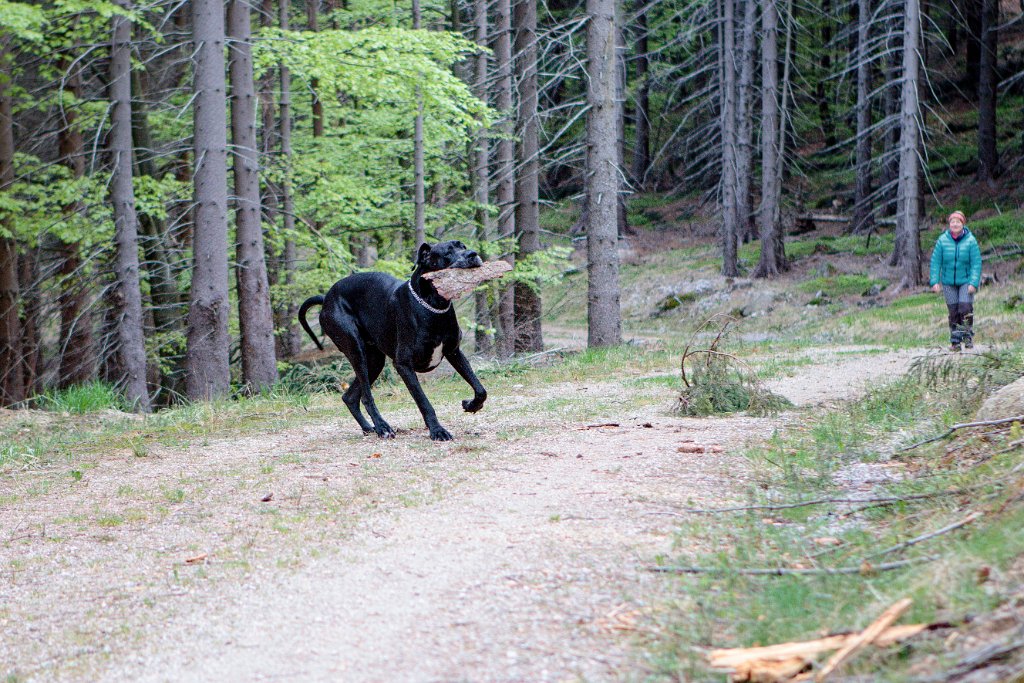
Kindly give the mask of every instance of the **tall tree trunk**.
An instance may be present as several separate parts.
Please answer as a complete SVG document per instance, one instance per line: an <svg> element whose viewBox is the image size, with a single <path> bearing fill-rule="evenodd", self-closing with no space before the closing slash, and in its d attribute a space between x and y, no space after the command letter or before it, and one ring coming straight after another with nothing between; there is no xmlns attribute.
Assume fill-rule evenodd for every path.
<svg viewBox="0 0 1024 683"><path fill-rule="evenodd" d="M275 73L273 69L267 69L260 78L258 85L258 95L260 111L260 152L264 165L272 158L278 143L278 133L276 119L274 92ZM261 203L265 212L268 222L272 223L276 222L276 210L278 201L276 188L267 180L264 187ZM259 14L261 27L266 28L273 26L274 13L272 0L262 0Z"/></svg>
<svg viewBox="0 0 1024 683"><path fill-rule="evenodd" d="M754 154L753 141L754 97L755 57L757 26L757 0L743 0L744 14L742 28L741 64L737 92L737 122L736 167L738 236L745 241L756 238L756 227L754 216L752 187L754 178Z"/></svg>
<svg viewBox="0 0 1024 683"><path fill-rule="evenodd" d="M539 219L539 132L538 109L537 36L537 0L518 0L515 9L515 48L519 97L518 120L519 155L518 162L519 171L515 186L515 224L518 235L519 253L524 259L540 250ZM515 287L514 318L515 339L514 346L516 351L543 351L543 342L541 321L542 305L539 291L524 283L517 283Z"/></svg>
<svg viewBox="0 0 1024 683"><path fill-rule="evenodd" d="M992 182L1000 173L997 148L997 132L996 111L998 78L997 74L998 60L998 37L999 5L998 0L982 0L981 21L981 50L979 64L978 95L979 105L978 140L978 157L979 163L977 179L982 182Z"/></svg>
<svg viewBox="0 0 1024 683"><path fill-rule="evenodd" d="M294 237L295 231L295 219L294 198L291 184L292 162L292 131L293 125L292 114L290 69L282 64L280 68L280 87L279 118L281 149L284 171L280 192L283 216L283 230L285 236L281 267L285 284L290 286L294 282L297 259L297 250ZM297 355L301 348L301 336L297 321L298 306L291 300L282 305L278 313L277 327L279 331L277 356L287 358ZM285 31L290 30L289 19L290 4L289 0L280 0L279 13L280 28Z"/></svg>
<svg viewBox="0 0 1024 683"><path fill-rule="evenodd" d="M497 143L496 174L496 197L498 209L498 238L510 243L515 237L515 195L514 180L515 146L513 140L513 99L511 33L511 0L495 0L496 19L494 51L497 71L496 96L496 108L503 119L497 128L501 136ZM499 323L495 347L500 358L508 358L513 354L515 336L514 285L502 283L499 287L498 318ZM514 265L514 251L510 249L502 257Z"/></svg>
<svg viewBox="0 0 1024 683"><path fill-rule="evenodd" d="M858 0L857 34L857 91L856 114L856 181L852 233L864 234L873 228L873 213L871 203L871 151L872 145L870 93L871 87L870 30L871 14L871 0Z"/></svg>
<svg viewBox="0 0 1024 683"><path fill-rule="evenodd" d="M736 73L735 40L735 0L722 0L722 21L720 25L719 81L721 158L721 174L720 187L723 218L721 235L723 260L722 275L734 278L738 273L737 245L740 234L740 218L737 188Z"/></svg>
<svg viewBox="0 0 1024 683"><path fill-rule="evenodd" d="M420 244L425 243L425 207L426 203L425 194L424 135L423 101L421 92L417 87L417 114L414 124L414 224L415 228L414 249L418 249ZM413 30L421 29L421 12L419 0L412 0Z"/></svg>
<svg viewBox="0 0 1024 683"><path fill-rule="evenodd" d="M649 71L649 61L648 6L645 0L634 0L634 9L637 14L635 29L636 33L635 56L636 70L635 74L637 91L636 96L635 129L631 175L636 191L643 191L646 186L646 178L650 165L650 107L649 96L650 92Z"/></svg>
<svg viewBox="0 0 1024 683"><path fill-rule="evenodd" d="M112 19L113 36L110 61L111 130L109 139L113 168L110 187L115 223L116 265L116 290L112 298L116 303L118 364L123 374L123 389L126 397L136 411L149 412L151 406L146 381L146 357L138 253L138 224L133 186L131 91L130 75L131 67L131 23L125 16L114 15ZM129 0L118 0L118 4L126 10L131 9ZM223 107L218 111L223 117Z"/></svg>
<svg viewBox="0 0 1024 683"><path fill-rule="evenodd" d="M905 0L903 43L903 72L900 123L900 158L897 209L897 244L899 249L897 259L901 274L900 289L911 288L921 284L921 256L919 222L920 167L919 148L920 143L919 110L919 82L920 64L918 52L921 28L921 17L919 0Z"/></svg>
<svg viewBox="0 0 1024 683"><path fill-rule="evenodd" d="M236 219L236 272L243 381L250 391L257 392L277 382L277 373L273 329L273 319L265 260L261 219L256 131L256 99L251 48L251 24L248 0L230 0L227 12L230 41L231 118Z"/></svg>
<svg viewBox="0 0 1024 683"><path fill-rule="evenodd" d="M0 406L6 406L25 400L23 361L20 350L22 333L18 307L19 297L19 267L16 241L6 235L13 227L8 217L2 217L2 226L7 232L0 235ZM8 78L0 76L0 195L8 191L14 180L14 151L12 105ZM6 72L11 60L8 51L10 36L0 32L0 64Z"/></svg>
<svg viewBox="0 0 1024 683"><path fill-rule="evenodd" d="M899 65L900 57L895 48L890 48L885 76L886 81L884 103L884 119L889 122L885 130L880 179L880 189L882 197L882 216L890 217L896 214L896 200L899 171L899 148L900 127L898 123L900 107L901 83Z"/></svg>
<svg viewBox="0 0 1024 683"><path fill-rule="evenodd" d="M318 78L310 78L310 85L312 129L313 139L324 137L324 123L323 106L320 96L320 83ZM306 0L307 25L309 32L318 33L320 0ZM314 229L318 232L323 229L323 221L315 210L313 220Z"/></svg>
<svg viewBox="0 0 1024 683"><path fill-rule="evenodd" d="M762 178L761 201L759 216L761 243L760 258L754 277L774 277L785 269L785 263L779 259L781 236L779 217L781 185L780 146L780 109L778 87L778 9L775 0L765 0L762 12Z"/></svg>
<svg viewBox="0 0 1024 683"><path fill-rule="evenodd" d="M980 79L980 65L983 48L982 24L983 4L984 0L963 0L963 12L967 23L965 56L966 86L966 94L975 97L979 95L978 87Z"/></svg>
<svg viewBox="0 0 1024 683"><path fill-rule="evenodd" d="M151 312L155 329L162 333L173 333L179 329L183 312L174 272L175 268L166 245L167 225L165 219L143 213L139 215L139 224L144 236L142 243L145 259L143 266L149 286L152 303ZM132 113L132 131L137 171L139 175L159 180L165 175L158 169L154 160L154 147L151 136L148 112L145 102L146 91L141 80L139 71L133 69L131 80L133 102ZM169 363L173 361L172 356L164 356L164 360Z"/></svg>
<svg viewBox="0 0 1024 683"><path fill-rule="evenodd" d="M217 0L192 0L195 66L194 79L194 199L193 264L187 339L186 388L188 397L194 401L226 396L229 390L228 284L227 223L227 145L224 47L225 41L224 6Z"/></svg>
<svg viewBox="0 0 1024 683"><path fill-rule="evenodd" d="M474 200L477 205L475 220L475 235L479 245L481 256L487 258L483 245L490 239L492 231L490 214L486 207L490 204L490 181L490 142L486 131L482 129L477 134L474 142L475 148L475 161L472 180ZM493 327L487 291L477 291L474 296L476 326L474 336L476 353L493 353L493 340L489 330ZM487 47L489 30L487 8L487 0L474 0L474 41L481 47ZM483 101L488 101L488 55L482 50L475 58L474 94Z"/></svg>
<svg viewBox="0 0 1024 683"><path fill-rule="evenodd" d="M587 122L586 190L588 277L588 347L597 347L621 344L621 324L618 253L617 208L620 189L620 172L617 166L621 119L615 97L617 88L616 29L619 22L617 0L587 0L587 97L588 103Z"/></svg>
<svg viewBox="0 0 1024 683"><path fill-rule="evenodd" d="M94 357L91 315L89 311L89 279L83 275L78 243L74 241L62 242L59 247L60 269L60 293L59 297L60 321L59 347L60 357L58 385L62 388L86 382L94 375ZM60 107L60 129L58 133L58 154L74 179L81 179L85 174L84 141L77 120L76 104L82 97L81 67L70 54L61 59L66 71L62 80L64 92L73 104ZM75 200L63 208L67 221L84 220L85 205L81 200Z"/></svg>
<svg viewBox="0 0 1024 683"><path fill-rule="evenodd" d="M39 372L41 367L42 351L40 321L42 310L41 290L37 284L40 278L38 263L38 250L27 250L19 257L19 285L26 291L23 298L21 323L22 337L21 352L24 366L23 381L26 396L32 396L40 391Z"/></svg>
<svg viewBox="0 0 1024 683"><path fill-rule="evenodd" d="M313 77L310 82L311 95L312 99L311 111L312 119L312 131L315 138L323 137L324 131L324 126L323 107L320 95L319 79ZM318 31L319 0L306 0L307 22L309 31L314 32Z"/></svg>
<svg viewBox="0 0 1024 683"><path fill-rule="evenodd" d="M624 32L622 28L621 19L617 22L616 31L616 87L614 99L620 120L617 126L618 130L623 133L617 140L617 158L616 165L621 173L625 173L625 141L624 134L626 119L626 83L628 78L626 61L625 56L627 51ZM626 235L629 231L626 191L628 187L628 180L624 179L621 183L621 190L617 198L617 233L620 238Z"/></svg>
<svg viewBox="0 0 1024 683"><path fill-rule="evenodd" d="M819 56L819 64L820 72L816 84L816 97L818 104L820 121L826 148L830 148L837 145L836 130L826 86L827 81L831 75L832 61L832 49L831 45L833 28L832 5L831 0L822 0L821 11L823 16L821 32L821 46Z"/></svg>

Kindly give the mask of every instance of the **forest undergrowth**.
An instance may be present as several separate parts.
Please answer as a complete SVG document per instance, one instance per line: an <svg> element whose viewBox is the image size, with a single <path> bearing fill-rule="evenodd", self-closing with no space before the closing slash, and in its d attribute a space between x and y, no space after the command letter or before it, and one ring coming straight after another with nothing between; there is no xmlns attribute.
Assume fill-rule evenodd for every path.
<svg viewBox="0 0 1024 683"><path fill-rule="evenodd" d="M1024 347L1017 345L999 350L974 354L921 357L907 375L877 386L855 403L811 411L797 427L778 432L768 443L748 450L746 456L757 475L744 506L682 511L678 539L714 539L717 551L695 558L684 553L658 558L659 569L677 581L680 604L697 605L683 614L667 610L655 649L661 672L682 680L704 680L711 675L704 656L710 647L762 646L860 630L901 597L914 600L903 622L932 624L935 629L902 645L865 653L841 672L885 681L954 680L969 657L955 640L993 651L975 664L979 670L991 666L995 676L1024 672L1024 655L1019 645L1001 650L997 645L1020 639L1020 619L995 627L988 615L1008 605L1019 612L1024 562L1024 442L1020 420L966 427L983 399L995 389L1024 375Z"/></svg>

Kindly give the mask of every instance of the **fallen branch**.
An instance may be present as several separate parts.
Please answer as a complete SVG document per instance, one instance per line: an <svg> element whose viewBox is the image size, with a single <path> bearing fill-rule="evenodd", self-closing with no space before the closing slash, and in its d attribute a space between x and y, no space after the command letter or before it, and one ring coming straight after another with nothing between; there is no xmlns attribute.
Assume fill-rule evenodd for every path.
<svg viewBox="0 0 1024 683"><path fill-rule="evenodd" d="M816 683L822 683L830 675L865 646L871 644L903 614L908 610L912 602L908 597L898 601L887 609L879 618L858 635L852 638L826 662L824 666L815 677Z"/></svg>
<svg viewBox="0 0 1024 683"><path fill-rule="evenodd" d="M868 559L885 555L900 550L960 528L982 517L983 513L979 511L971 512L966 518L959 521L941 528L935 531L918 536L867 556Z"/></svg>
<svg viewBox="0 0 1024 683"><path fill-rule="evenodd" d="M732 573L744 575L763 576L804 575L830 575L869 574L875 572L893 570L916 564L930 562L939 559L938 555L929 556L874 565L865 562L858 566L831 568L767 568L735 569L712 567L684 566L647 566L645 570L659 573L692 574L723 574Z"/></svg>
<svg viewBox="0 0 1024 683"><path fill-rule="evenodd" d="M1019 639L1013 642L992 644L981 647L971 652L953 668L942 673L921 679L917 679L917 683L936 683L959 680L971 672L984 666L993 661L1003 659L1018 650L1024 647L1024 639Z"/></svg>
<svg viewBox="0 0 1024 683"><path fill-rule="evenodd" d="M592 429L620 427L620 423L614 422L609 422L607 423L589 424L582 427L576 429L580 431Z"/></svg>
<svg viewBox="0 0 1024 683"><path fill-rule="evenodd" d="M1012 451L1019 447L1024 446L1024 438L1011 442L1004 448L994 452L987 454L971 466L976 467L988 461L992 458Z"/></svg>
<svg viewBox="0 0 1024 683"><path fill-rule="evenodd" d="M847 223L852 221L851 217L842 215L822 214L803 214L797 217L797 220L802 221L822 222L841 223Z"/></svg>
<svg viewBox="0 0 1024 683"><path fill-rule="evenodd" d="M832 651L841 648L852 639L858 636L858 632L831 635L808 641L796 641L767 646L743 648L724 648L712 650L707 653L709 664L715 669L730 669L739 667L750 662L763 661L782 661L795 657L809 658L820 653ZM926 631L952 627L949 622L938 622L930 624L917 624L890 626L877 636L872 644L879 647L888 647Z"/></svg>
<svg viewBox="0 0 1024 683"><path fill-rule="evenodd" d="M985 483L968 487L942 492L937 492L933 494L927 494L927 498L963 495L974 492L983 488L988 485L999 485L999 482L985 482ZM857 507L846 511L840 514L840 517L845 518L873 508L894 504L890 502L884 502L882 503L874 503Z"/></svg>
<svg viewBox="0 0 1024 683"><path fill-rule="evenodd" d="M894 504L908 501L955 495L965 491L959 490L950 492L947 491L901 497L865 498L854 499L842 498L826 498L794 503L757 505L722 508L684 508L681 512L696 514L711 514L729 512L764 510L778 510L791 509L822 504L847 503L871 503Z"/></svg>
<svg viewBox="0 0 1024 683"><path fill-rule="evenodd" d="M1018 416L988 421L981 421L968 423L956 424L951 427L944 433L936 437L921 441L906 447L896 450L897 453L911 450L920 446L947 438L955 432L962 429L986 426L994 426L1008 424L1015 422L1024 422L1024 414Z"/></svg>

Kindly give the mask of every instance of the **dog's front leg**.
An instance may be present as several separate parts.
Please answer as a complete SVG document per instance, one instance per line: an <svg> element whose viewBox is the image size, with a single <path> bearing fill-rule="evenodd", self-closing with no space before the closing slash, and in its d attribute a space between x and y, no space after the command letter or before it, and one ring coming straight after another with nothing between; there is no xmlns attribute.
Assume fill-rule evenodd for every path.
<svg viewBox="0 0 1024 683"><path fill-rule="evenodd" d="M411 365L396 361L394 365L414 399L422 415L430 434L431 439L437 441L447 441L454 440L452 436L438 421L434 410L422 388L416 373Z"/></svg>
<svg viewBox="0 0 1024 683"><path fill-rule="evenodd" d="M465 411L472 413L477 412L483 405L487 397L487 393L472 369L468 360L460 349L456 347L452 352L445 355L448 361L459 374L471 387L474 391L474 398L470 400L463 400L462 405Z"/></svg>

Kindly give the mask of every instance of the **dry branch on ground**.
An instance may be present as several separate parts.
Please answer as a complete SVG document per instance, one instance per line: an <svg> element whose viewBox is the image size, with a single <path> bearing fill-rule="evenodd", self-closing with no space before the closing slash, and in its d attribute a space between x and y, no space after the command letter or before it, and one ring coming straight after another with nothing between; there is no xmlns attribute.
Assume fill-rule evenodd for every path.
<svg viewBox="0 0 1024 683"><path fill-rule="evenodd" d="M822 681L865 646L887 647L906 640L926 630L940 627L945 624L919 624L896 626L891 625L910 607L911 600L903 599L892 605L874 622L863 631L845 634L836 634L808 641L796 641L761 647L716 649L707 654L710 667L730 671L730 680L736 683L778 683L808 680L812 676L808 671L813 665L816 656L831 651L836 652L814 677L818 681Z"/></svg>

